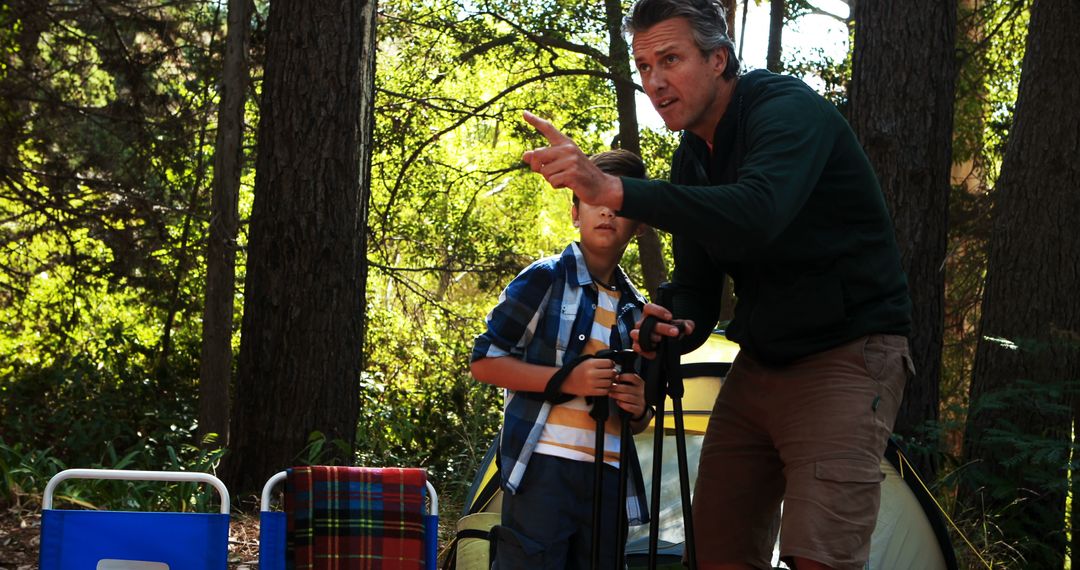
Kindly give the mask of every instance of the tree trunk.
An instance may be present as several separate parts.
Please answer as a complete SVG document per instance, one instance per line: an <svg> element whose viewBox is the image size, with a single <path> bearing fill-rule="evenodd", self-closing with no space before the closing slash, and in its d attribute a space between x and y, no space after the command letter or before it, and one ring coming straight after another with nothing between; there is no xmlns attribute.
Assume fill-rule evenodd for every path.
<svg viewBox="0 0 1080 570"><path fill-rule="evenodd" d="M928 0L902 2L860 2L854 5L856 28L853 57L850 120L877 173L894 222L902 263L908 278L913 307L911 345L917 376L907 386L894 431L909 439L923 439L926 423L938 420L940 370L944 321L944 281L943 264L946 255L954 98L956 78L955 35L957 16L955 3ZM929 479L935 475L932 463L926 456L917 456L917 465Z"/></svg>
<svg viewBox="0 0 1080 570"><path fill-rule="evenodd" d="M614 81L619 122L619 147L641 155L640 137L636 109L636 92L631 73L629 49L622 31L623 10L620 0L605 0L606 17L609 34L609 60L610 70L613 75L626 81ZM650 227L637 240L640 262L646 290L651 298L655 298L659 289L659 285L667 279L667 270L659 237L654 229Z"/></svg>
<svg viewBox="0 0 1080 570"><path fill-rule="evenodd" d="M958 496L962 503L994 518L1006 544L1016 545L1028 568L1062 568L1066 544L1065 515L1074 394L1080 373L1080 233L1077 229L1080 207L1080 48L1073 35L1080 24L1080 3L1036 0L1031 7L1029 30L1015 112L996 189L996 197L979 340L975 359L962 465L969 465Z"/></svg>
<svg viewBox="0 0 1080 570"><path fill-rule="evenodd" d="M248 82L247 55L249 27L250 0L229 0L228 19L212 185L211 215L206 257L206 284L200 366L198 429L201 442L210 434L217 434L216 446L228 445L230 402L229 396L232 365L232 331L234 302L236 241L239 223L238 204L240 180L243 167L243 128L246 87Z"/></svg>
<svg viewBox="0 0 1080 570"><path fill-rule="evenodd" d="M782 64L781 60L782 52L782 34L785 16L785 0L770 0L770 29L768 41L766 66L768 70L775 73L779 73L782 69Z"/></svg>
<svg viewBox="0 0 1080 570"><path fill-rule="evenodd" d="M251 223L235 410L231 428L231 451L224 471L234 492L257 489L274 472L302 462L341 463L351 462L358 418L366 272L364 234L370 171L373 112L376 1L372 0L274 0L267 22L267 48L256 167L255 198ZM327 438L323 456L301 455L315 431Z"/></svg>
<svg viewBox="0 0 1080 570"><path fill-rule="evenodd" d="M738 6L738 0L720 0L725 10L729 37L733 42L738 41L742 38L736 38L736 29Z"/></svg>

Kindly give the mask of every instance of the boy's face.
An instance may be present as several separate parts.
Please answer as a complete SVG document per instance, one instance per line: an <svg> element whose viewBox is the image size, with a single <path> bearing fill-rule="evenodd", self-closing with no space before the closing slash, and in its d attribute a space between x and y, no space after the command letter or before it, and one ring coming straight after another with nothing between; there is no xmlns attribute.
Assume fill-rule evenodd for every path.
<svg viewBox="0 0 1080 570"><path fill-rule="evenodd" d="M639 230L640 224L633 220L615 215L614 211L604 206L589 205L582 201L572 207L572 215L575 227L580 231L582 246L595 253L609 252L614 255L620 255L628 242Z"/></svg>

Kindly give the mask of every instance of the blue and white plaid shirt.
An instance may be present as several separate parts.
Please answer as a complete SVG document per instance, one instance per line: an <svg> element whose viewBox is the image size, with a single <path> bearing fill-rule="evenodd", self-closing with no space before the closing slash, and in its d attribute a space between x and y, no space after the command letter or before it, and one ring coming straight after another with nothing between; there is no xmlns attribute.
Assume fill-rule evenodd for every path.
<svg viewBox="0 0 1080 570"><path fill-rule="evenodd" d="M572 242L561 254L536 261L524 269L500 294L499 301L487 318L487 330L475 339L472 360L511 356L533 364L559 367L580 355L588 340L594 319L597 294L578 245ZM517 491L548 416L552 404L515 394L507 389L499 451L503 487L512 494ZM634 287L620 268L615 269L614 285L621 293L616 315L616 325L609 347L616 350L631 347L630 331L640 316L645 299ZM642 480L636 453L632 446L622 456L630 459L622 466L630 469L627 509L630 524L642 524L648 520Z"/></svg>

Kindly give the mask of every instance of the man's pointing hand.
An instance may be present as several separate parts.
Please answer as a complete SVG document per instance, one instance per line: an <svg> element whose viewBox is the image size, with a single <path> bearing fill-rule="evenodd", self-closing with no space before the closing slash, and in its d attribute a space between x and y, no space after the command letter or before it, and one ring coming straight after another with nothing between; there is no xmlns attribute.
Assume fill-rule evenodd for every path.
<svg viewBox="0 0 1080 570"><path fill-rule="evenodd" d="M540 174L555 188L570 188L581 201L591 205L603 205L617 211L622 207L622 183L618 178L604 173L584 154L573 140L562 133L549 122L526 111L523 115L524 119L546 138L550 146L525 152L522 158L534 171Z"/></svg>

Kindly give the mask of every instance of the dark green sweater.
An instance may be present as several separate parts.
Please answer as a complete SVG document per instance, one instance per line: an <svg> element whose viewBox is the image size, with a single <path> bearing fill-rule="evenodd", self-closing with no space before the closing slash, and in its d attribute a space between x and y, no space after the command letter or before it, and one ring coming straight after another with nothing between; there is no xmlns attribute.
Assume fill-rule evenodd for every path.
<svg viewBox="0 0 1080 570"><path fill-rule="evenodd" d="M738 301L726 334L746 352L767 363L780 365L872 333L909 334L911 305L892 226L876 176L851 129L835 107L797 79L758 70L740 76L727 110L715 131L712 154L702 139L686 131L672 161L671 182L623 178L624 199L621 214L674 234L674 281L679 287L675 302L675 317L694 319L697 328L688 350L701 344L718 321L723 273L732 275Z"/></svg>

